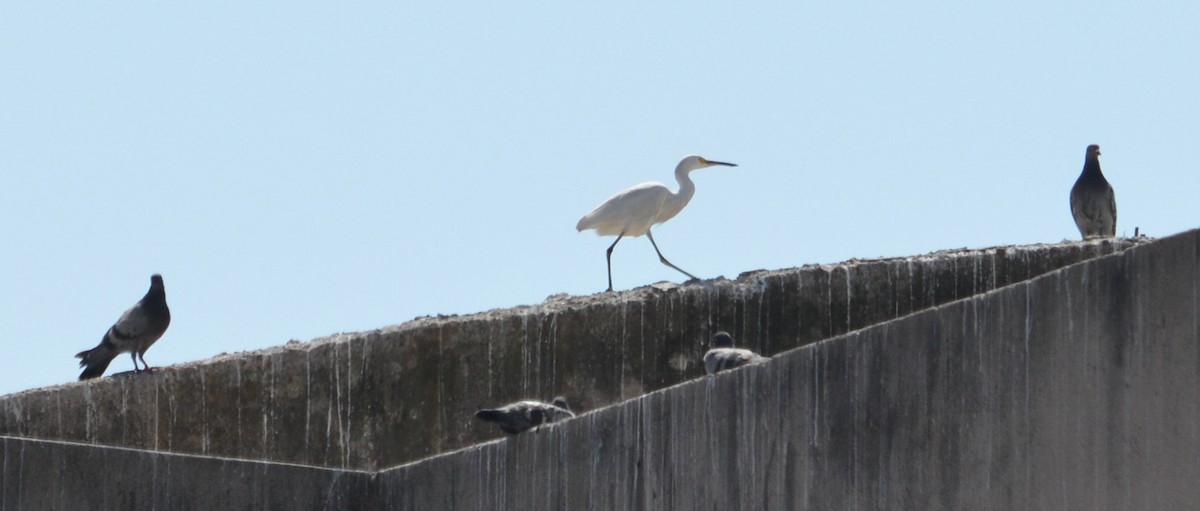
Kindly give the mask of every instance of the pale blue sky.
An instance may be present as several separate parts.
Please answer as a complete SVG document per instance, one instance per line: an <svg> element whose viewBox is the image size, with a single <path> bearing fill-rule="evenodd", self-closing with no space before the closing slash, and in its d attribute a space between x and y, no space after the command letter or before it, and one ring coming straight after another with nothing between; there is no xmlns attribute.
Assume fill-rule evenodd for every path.
<svg viewBox="0 0 1200 511"><path fill-rule="evenodd" d="M7 368L0 372L0 393L73 381L79 372L72 354L95 345L112 322L145 293L151 272L163 273L174 323L145 358L156 366L400 323L421 315L468 313L541 301L554 293L588 294L605 289L604 250L612 240L573 230L577 219L621 188L649 180L670 183L678 159L691 152L741 165L696 171L696 197L680 215L653 232L667 258L702 278L852 258L916 254L945 248L1052 242L1078 237L1066 204L1088 143L1098 143L1119 203L1118 233L1164 235L1199 226L1200 169L1194 164L1200 114L1200 4L1192 2L821 2L716 5L692 2L393 3L228 2L106 3L39 1L0 5L0 307ZM623 240L614 253L614 283L619 290L683 277L658 262L648 240ZM108 373L132 368L121 355Z"/></svg>

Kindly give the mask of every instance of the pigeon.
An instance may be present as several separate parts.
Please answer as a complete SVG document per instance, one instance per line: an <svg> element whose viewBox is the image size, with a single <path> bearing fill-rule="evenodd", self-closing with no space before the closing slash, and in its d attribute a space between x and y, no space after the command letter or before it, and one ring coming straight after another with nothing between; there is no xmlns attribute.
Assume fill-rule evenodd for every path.
<svg viewBox="0 0 1200 511"><path fill-rule="evenodd" d="M136 304L125 312L108 330L97 347L75 354L80 360L79 366L84 368L78 380L84 380L98 377L102 375L110 363L118 354L128 352L133 360L135 372L152 371L144 359L144 352L164 334L170 323L170 312L166 302L164 285L161 274L154 274L151 278L151 285L145 296ZM144 368L139 370L138 363L140 357Z"/></svg>
<svg viewBox="0 0 1200 511"><path fill-rule="evenodd" d="M740 367L744 365L757 364L767 361L768 357L763 357L749 350L733 348L734 340L731 335L721 330L712 337L712 349L705 353L703 360L707 374L711 375L721 371Z"/></svg>
<svg viewBox="0 0 1200 511"><path fill-rule="evenodd" d="M1114 190L1102 174L1099 161L1100 147L1094 144L1087 147L1084 167L1070 193L1070 208L1077 226L1084 240L1100 237L1114 237L1117 213Z"/></svg>
<svg viewBox="0 0 1200 511"><path fill-rule="evenodd" d="M510 434L517 434L542 425L560 421L574 417L564 397L558 396L549 404L538 401L529 400L512 403L496 409L485 409L477 411L475 415L480 420L496 423L502 430Z"/></svg>

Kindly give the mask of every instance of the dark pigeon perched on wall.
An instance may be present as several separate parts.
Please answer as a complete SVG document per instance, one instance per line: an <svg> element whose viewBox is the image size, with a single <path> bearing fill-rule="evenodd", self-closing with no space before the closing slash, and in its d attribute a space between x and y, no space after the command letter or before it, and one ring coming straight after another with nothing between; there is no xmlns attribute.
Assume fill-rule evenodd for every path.
<svg viewBox="0 0 1200 511"><path fill-rule="evenodd" d="M475 415L480 420L496 423L502 430L510 434L517 434L542 425L560 421L574 417L564 397L555 398L550 404L538 401L529 400L512 403L496 409L485 409L477 411Z"/></svg>
<svg viewBox="0 0 1200 511"><path fill-rule="evenodd" d="M1113 188L1103 176L1099 162L1100 150L1098 145L1088 145L1085 156L1085 165L1070 194L1070 206L1076 224L1084 240L1099 237L1114 237L1117 217L1117 212Z"/></svg>
<svg viewBox="0 0 1200 511"><path fill-rule="evenodd" d="M704 363L707 374L714 374L721 371L731 369L745 365L761 363L769 359L746 349L733 348L734 340L727 332L721 331L714 335L712 341L712 348L704 356Z"/></svg>
<svg viewBox="0 0 1200 511"><path fill-rule="evenodd" d="M79 377L80 381L101 376L114 358L121 353L130 353L133 360L135 372L152 370L144 359L144 352L164 334L170 323L170 312L165 299L165 290L161 275L156 274L151 277L151 285L145 296L128 310L110 327L97 347L79 353L75 356L80 359L80 365L84 370ZM139 370L138 363L140 357L144 368Z"/></svg>

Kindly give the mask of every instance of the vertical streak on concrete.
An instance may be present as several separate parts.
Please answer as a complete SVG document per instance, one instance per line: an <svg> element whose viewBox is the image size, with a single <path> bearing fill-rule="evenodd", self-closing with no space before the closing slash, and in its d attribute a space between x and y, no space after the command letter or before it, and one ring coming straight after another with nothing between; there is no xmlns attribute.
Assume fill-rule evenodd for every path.
<svg viewBox="0 0 1200 511"><path fill-rule="evenodd" d="M436 360L436 391L434 408L437 419L435 428L447 428L449 423L448 410L448 398L445 387L445 374L447 370L446 364L448 363L444 355L445 351L444 340L445 326L440 326L437 330L437 346L438 356ZM522 343L522 365L524 369L528 367L527 343ZM527 387L528 383L526 379L522 384L523 388ZM528 374L528 371L522 371L522 374Z"/></svg>
<svg viewBox="0 0 1200 511"><path fill-rule="evenodd" d="M377 476L380 500L400 509L614 509L1184 509L1200 500L1200 444L1195 442L1200 413L1200 304L1200 253L1194 232L1120 254L1066 268L1024 283L932 309L777 355L772 362L677 385L538 431L385 471ZM502 498L464 501L462 481L495 481ZM1096 473L1104 473L1103 492L1097 492ZM421 494L413 501L399 502L409 491Z"/></svg>
<svg viewBox="0 0 1200 511"><path fill-rule="evenodd" d="M243 439L243 412L247 405L243 401L243 392L237 392L234 397L236 420L234 424L235 436L235 440L239 448L239 450L244 447L245 442ZM242 380L242 361L239 360L234 366L234 389L240 389L244 388Z"/></svg>
<svg viewBox="0 0 1200 511"><path fill-rule="evenodd" d="M356 338L351 338L344 343L347 351L346 357L344 406L345 412L344 427L342 431L342 462L339 467L346 468L351 468L352 447L351 443L356 437L353 430L353 420L355 392L354 378L356 374L354 370L354 344L361 341Z"/></svg>
<svg viewBox="0 0 1200 511"><path fill-rule="evenodd" d="M312 385L311 354L310 350L303 350L305 374L304 381L305 386L304 399L305 406L304 417L303 453L312 453L310 441L312 433L311 430L312 407L313 401ZM304 460L305 462L312 463L314 458L309 454Z"/></svg>
<svg viewBox="0 0 1200 511"><path fill-rule="evenodd" d="M626 358L627 349L626 346L626 340L628 337L628 328L629 316L628 312L629 306L629 301L621 300L619 309L620 311L619 320L621 331L619 349L618 367L619 373L618 379L619 385L619 399L623 400L627 399L626 392L627 371L629 363Z"/></svg>
<svg viewBox="0 0 1200 511"><path fill-rule="evenodd" d="M679 287L664 285L584 297L552 297L541 305L456 317L420 318L400 327L221 357L201 363L160 369L156 374L119 376L0 397L0 433L141 448L165 447L173 451L370 469L395 465L496 437L495 429L468 419L476 407L529 397L547 398L562 392L582 409L592 409L702 375L697 359L715 328L731 330L743 344L771 355L980 291L1006 285L1094 255L1115 252L1137 243L1123 241L956 252L905 258L747 273L734 281L719 279ZM1142 329L1154 326L1152 309L1140 313ZM272 431L265 441L258 432L266 420ZM826 379L815 380L822 384L814 392L828 393ZM1071 305L1087 301L1074 291ZM810 438L818 445L826 440L814 432ZM262 369L269 364L280 369L271 375ZM832 365L825 376L833 377L840 369ZM826 404L819 404L815 414L824 416ZM151 392L163 393L155 407ZM550 322L550 339L544 336L546 320Z"/></svg>
<svg viewBox="0 0 1200 511"><path fill-rule="evenodd" d="M199 417L201 422L200 454L207 454L210 442L208 423L209 414L207 413L208 393L205 384L205 373L202 371L198 371L200 385L201 407L201 412Z"/></svg>

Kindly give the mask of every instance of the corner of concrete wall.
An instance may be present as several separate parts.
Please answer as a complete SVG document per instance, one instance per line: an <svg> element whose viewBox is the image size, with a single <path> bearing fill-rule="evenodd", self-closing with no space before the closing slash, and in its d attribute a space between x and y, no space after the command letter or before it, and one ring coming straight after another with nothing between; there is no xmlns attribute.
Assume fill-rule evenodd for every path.
<svg viewBox="0 0 1200 511"><path fill-rule="evenodd" d="M684 383L600 410L545 430L383 471L379 478L380 504L387 509L682 509L1183 509L1200 502L1200 429L1200 252L1200 235L1195 230L1123 253L1078 264L1020 283L779 354L769 363Z"/></svg>
<svg viewBox="0 0 1200 511"><path fill-rule="evenodd" d="M238 475L242 501L285 505L289 496L335 504L313 508L490 509L645 509L846 507L940 508L983 502L1025 505L1110 503L1161 504L1181 501L1144 497L1144 482L1116 465L1126 461L1193 474L1177 457L1194 453L1173 444L1184 425L1169 417L1164 428L1140 422L1166 412L1153 395L1121 389L1151 385L1158 396L1186 400L1195 388L1185 368L1196 368L1196 267L1200 244L1194 231L1151 243L1144 239L952 251L920 256L756 272L686 286L656 285L622 293L550 298L543 304L458 317L421 318L400 326L234 355L162 370L151 377L116 377L0 396L0 433L22 437L6 439L5 488L15 484L16 504L53 501L50 486L22 482L67 466L128 466L130 471L177 474L197 470L199 481ZM546 397L566 393L581 410L601 409L559 426L497 442L479 444L501 434L470 417L476 407L527 397ZM778 357L766 366L703 379L698 360L712 331L729 330L746 346ZM1081 456L1091 476L1054 482L1073 491L1088 483L1116 488L1098 500L1050 493L1051 486L1028 478L1059 466L1049 454ZM165 506L204 498L181 489L151 494L144 481L115 472L100 481ZM1111 447L1121 440L1172 451L1157 461ZM292 496L271 485L316 485ZM93 506L89 495L72 491L66 501ZM1154 374L1169 374L1187 385L1154 383ZM1081 396L1087 397L1064 419L1057 411ZM1179 355L1177 333L1193 344L1190 354ZM1086 438L1086 446L1062 447L1063 438ZM1172 498L1192 495L1171 485ZM1166 437L1135 438L1138 430ZM34 462L23 453L44 449Z"/></svg>

